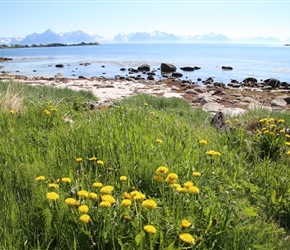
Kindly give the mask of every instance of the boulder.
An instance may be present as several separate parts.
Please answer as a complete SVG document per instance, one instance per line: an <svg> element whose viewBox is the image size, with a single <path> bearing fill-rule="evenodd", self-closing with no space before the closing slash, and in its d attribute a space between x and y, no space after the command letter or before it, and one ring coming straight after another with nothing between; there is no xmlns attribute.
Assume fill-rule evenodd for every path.
<svg viewBox="0 0 290 250"><path fill-rule="evenodd" d="M64 67L64 64L56 64L55 67L60 68Z"/></svg>
<svg viewBox="0 0 290 250"><path fill-rule="evenodd" d="M148 64L143 64L139 66L138 66L137 70L140 71L146 71L144 72L150 71L150 65Z"/></svg>
<svg viewBox="0 0 290 250"><path fill-rule="evenodd" d="M282 83L278 80L274 78L270 78L265 80L264 79L264 84L265 82L266 86L271 86L272 88L276 88L280 86L281 84Z"/></svg>
<svg viewBox="0 0 290 250"><path fill-rule="evenodd" d="M188 72L193 71L196 69L193 67L185 66L187 67L181 67L180 69L184 71L190 71Z"/></svg>
<svg viewBox="0 0 290 250"><path fill-rule="evenodd" d="M211 122L210 122L212 126L213 126L219 130L223 131L224 130L225 130L227 126L226 119L225 115L221 112L219 111L218 110L212 119Z"/></svg>
<svg viewBox="0 0 290 250"><path fill-rule="evenodd" d="M222 68L221 66L222 70L232 70L234 69L230 66L222 66Z"/></svg>
<svg viewBox="0 0 290 250"><path fill-rule="evenodd" d="M274 107L284 107L288 104L287 103L284 99L283 97L279 97L275 98L273 101L272 99L271 106Z"/></svg>
<svg viewBox="0 0 290 250"><path fill-rule="evenodd" d="M184 75L178 72L174 72L173 74L172 72L172 77L177 77L178 78L183 76Z"/></svg>
<svg viewBox="0 0 290 250"><path fill-rule="evenodd" d="M252 77L247 77L249 78L245 78L242 82L247 85L255 85L259 82L258 81L256 78Z"/></svg>
<svg viewBox="0 0 290 250"><path fill-rule="evenodd" d="M164 72L175 72L177 68L176 67L175 65L166 63L161 63L161 71Z"/></svg>

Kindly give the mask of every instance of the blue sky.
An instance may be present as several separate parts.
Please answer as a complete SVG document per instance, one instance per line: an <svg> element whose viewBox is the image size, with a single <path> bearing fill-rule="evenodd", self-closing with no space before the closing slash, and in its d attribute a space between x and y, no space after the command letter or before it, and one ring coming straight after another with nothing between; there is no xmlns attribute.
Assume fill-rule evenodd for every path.
<svg viewBox="0 0 290 250"><path fill-rule="evenodd" d="M156 30L179 35L194 35L203 34L211 32L224 34L231 38L258 36L273 36L282 40L282 41L290 37L290 0L280 1L242 0L222 1L215 0L209 1L205 0L201 1L189 0L184 1L132 0L131 1L119 0L112 1L108 0L104 1L92 0L88 1L48 0L29 1L19 0L0 0L0 8L1 12L0 19L1 24L0 37L18 36L23 37L34 32L41 33L48 29L48 28L58 33L78 30L82 30L90 34L98 34L109 38L121 32L126 33L141 31L151 32Z"/></svg>

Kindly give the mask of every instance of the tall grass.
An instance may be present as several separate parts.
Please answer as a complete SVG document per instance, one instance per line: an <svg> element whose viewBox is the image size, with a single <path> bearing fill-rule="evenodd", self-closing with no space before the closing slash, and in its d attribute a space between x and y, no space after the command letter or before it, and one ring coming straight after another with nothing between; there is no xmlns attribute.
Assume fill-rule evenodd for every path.
<svg viewBox="0 0 290 250"><path fill-rule="evenodd" d="M89 110L88 101L95 99L90 93L39 87L24 86L13 83L17 93L17 88L21 88L22 111L1 108L0 113L0 195L4 203L0 206L0 249L239 249L288 249L290 245L288 240L289 218L289 201L288 138L282 130L289 125L288 113L264 113L258 110L235 119L231 118L228 123L233 129L221 133L210 126L210 115L199 109L193 110L187 102L176 98L170 99L139 95L116 102L114 108L106 110ZM252 120L258 120L260 126L251 132L246 129ZM1 97L11 90L9 83L3 84ZM264 154L273 147L279 151L279 158L274 154ZM262 128L271 126L271 138Z"/></svg>

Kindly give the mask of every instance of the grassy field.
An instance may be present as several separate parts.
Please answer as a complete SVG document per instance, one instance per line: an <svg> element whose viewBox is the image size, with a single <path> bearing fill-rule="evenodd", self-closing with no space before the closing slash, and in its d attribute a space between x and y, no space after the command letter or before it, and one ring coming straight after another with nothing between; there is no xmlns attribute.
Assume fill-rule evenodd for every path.
<svg viewBox="0 0 290 250"><path fill-rule="evenodd" d="M290 117L288 112L251 111L239 117L228 118L228 130L223 132L218 131L210 125L211 115L199 109L192 109L186 101L176 98L160 98L142 94L116 102L113 108L89 110L89 102L97 99L89 92L43 87L33 87L10 82L0 82L0 193L1 198L0 235L0 250L29 249L127 249L203 249L243 250L254 249L290 249L289 229L290 223L290 184L289 180L290 136L287 129L290 125Z"/></svg>

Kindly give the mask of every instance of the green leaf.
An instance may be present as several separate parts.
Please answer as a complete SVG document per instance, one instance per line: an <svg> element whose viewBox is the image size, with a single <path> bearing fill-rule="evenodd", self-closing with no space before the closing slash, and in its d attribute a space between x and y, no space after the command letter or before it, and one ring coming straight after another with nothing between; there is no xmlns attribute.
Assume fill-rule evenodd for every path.
<svg viewBox="0 0 290 250"><path fill-rule="evenodd" d="M272 194L271 195L271 200L272 204L276 204L276 190L273 190Z"/></svg>
<svg viewBox="0 0 290 250"><path fill-rule="evenodd" d="M145 233L142 229L139 234L135 237L135 241L137 245L139 245L144 237L145 237Z"/></svg>
<svg viewBox="0 0 290 250"><path fill-rule="evenodd" d="M251 217L255 217L257 216L257 212L255 208L253 207L244 207L242 211L245 215Z"/></svg>

